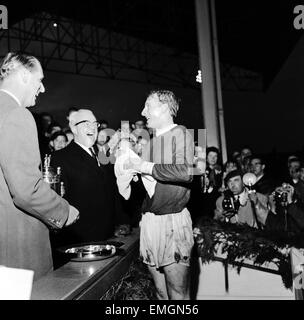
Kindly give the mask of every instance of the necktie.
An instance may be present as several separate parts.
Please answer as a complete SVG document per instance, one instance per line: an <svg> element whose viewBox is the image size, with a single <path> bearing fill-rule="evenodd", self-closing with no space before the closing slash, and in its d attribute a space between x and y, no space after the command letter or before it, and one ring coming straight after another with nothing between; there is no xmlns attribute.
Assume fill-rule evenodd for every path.
<svg viewBox="0 0 304 320"><path fill-rule="evenodd" d="M95 160L98 166L100 166L100 163L98 158L95 153L94 149L92 147L88 149L90 150L92 156Z"/></svg>
<svg viewBox="0 0 304 320"><path fill-rule="evenodd" d="M234 202L234 206L236 211L238 211L240 207L240 197L239 194L236 198L235 196Z"/></svg>

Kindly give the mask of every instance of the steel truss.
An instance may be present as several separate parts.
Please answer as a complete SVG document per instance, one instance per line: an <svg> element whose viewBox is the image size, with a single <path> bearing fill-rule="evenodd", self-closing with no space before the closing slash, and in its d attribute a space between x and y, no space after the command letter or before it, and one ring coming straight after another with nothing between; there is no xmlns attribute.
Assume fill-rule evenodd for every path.
<svg viewBox="0 0 304 320"><path fill-rule="evenodd" d="M195 78L198 63L196 56L170 48L120 34L91 25L81 23L65 18L42 12L17 23L6 30L0 31L0 55L4 56L8 51L18 51L33 54L40 60L44 70L116 80L123 80L162 85L166 85L196 89Z"/></svg>
<svg viewBox="0 0 304 320"><path fill-rule="evenodd" d="M184 52L178 49L171 48L118 33L92 25L80 23L70 19L48 13L42 12L25 19L11 26L6 30L0 30L0 57L11 51L18 51L35 55L41 62L44 70L115 80L130 81L147 84L187 88L201 90L200 85L195 82L198 68L198 59L196 55ZM254 91L261 90L262 77L258 74L226 64L221 64L221 70L222 90L227 91Z"/></svg>

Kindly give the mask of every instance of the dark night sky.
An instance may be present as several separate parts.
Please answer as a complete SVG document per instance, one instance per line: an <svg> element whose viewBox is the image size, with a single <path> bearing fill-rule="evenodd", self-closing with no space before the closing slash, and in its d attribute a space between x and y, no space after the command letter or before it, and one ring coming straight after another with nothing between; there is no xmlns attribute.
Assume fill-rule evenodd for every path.
<svg viewBox="0 0 304 320"><path fill-rule="evenodd" d="M271 151L274 147L279 151L291 151L302 148L304 144L302 127L304 118L303 104L304 98L304 70L303 59L304 55L303 30L296 30L293 25L294 15L293 8L300 3L292 0L268 1L251 1L247 0L223 1L216 0L219 51L220 61L261 73L264 81L264 90L260 92L245 91L223 92L223 103L225 111L226 134L229 152L245 144L249 144L258 152L264 152ZM195 20L194 1L168 0L123 1L119 0L95 1L88 1L70 6L63 2L56 1L48 2L29 1L22 3L11 1L7 3L10 24L25 17L34 11L45 10L77 18L83 21L97 24L103 27L108 26L118 31L177 47L182 50L197 54L197 38Z"/></svg>

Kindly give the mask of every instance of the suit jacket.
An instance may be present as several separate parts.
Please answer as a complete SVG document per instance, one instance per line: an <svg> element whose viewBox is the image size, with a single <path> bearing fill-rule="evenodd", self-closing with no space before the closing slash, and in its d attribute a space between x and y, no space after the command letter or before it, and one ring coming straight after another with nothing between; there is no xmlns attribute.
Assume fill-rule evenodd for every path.
<svg viewBox="0 0 304 320"><path fill-rule="evenodd" d="M64 184L66 193L64 197L80 211L80 219L74 224L57 233L54 238L54 246L62 246L74 243L80 243L105 240L113 235L115 223L115 203L113 198L114 182L111 178L109 170L103 164L99 167L95 159L76 143L73 140L67 147L53 153L51 157L51 166L56 170L57 166L61 167L62 177Z"/></svg>
<svg viewBox="0 0 304 320"><path fill-rule="evenodd" d="M252 206L247 193L247 200L244 205L241 205L238 210L238 213L230 219L230 223L246 224L252 227L257 228L257 224L255 218ZM256 193L258 200L262 206L258 206L258 208L255 208L256 214L260 224L264 225L268 215L268 211L267 205L268 199L264 194ZM224 214L224 210L222 205L224 197L222 194L216 201L216 207L215 212L214 219L222 221L226 220L225 219Z"/></svg>
<svg viewBox="0 0 304 320"><path fill-rule="evenodd" d="M295 184L292 180L291 183L291 184L294 188L294 197L298 199L302 204L303 206L304 204L304 185L303 181L300 180L296 183Z"/></svg>
<svg viewBox="0 0 304 320"><path fill-rule="evenodd" d="M275 181L272 179L267 175L263 175L263 177L254 185L254 189L258 192L260 193L268 196L269 195L273 192L276 186L275 185Z"/></svg>
<svg viewBox="0 0 304 320"><path fill-rule="evenodd" d="M281 207L276 209L277 213L275 214L270 211L267 217L266 224L266 229L274 231L285 231L286 224L287 222L287 230L290 232L296 233L300 232L304 232L304 208L303 203L299 202L288 204L287 210L287 214L285 218L284 208Z"/></svg>
<svg viewBox="0 0 304 320"><path fill-rule="evenodd" d="M54 228L61 228L67 220L69 212L69 204L59 196L43 181L41 171L39 170L40 158L36 125L32 115L25 107L20 107L12 97L4 92L0 91L0 200L0 264L10 267L34 270L35 280L53 268L48 225Z"/></svg>

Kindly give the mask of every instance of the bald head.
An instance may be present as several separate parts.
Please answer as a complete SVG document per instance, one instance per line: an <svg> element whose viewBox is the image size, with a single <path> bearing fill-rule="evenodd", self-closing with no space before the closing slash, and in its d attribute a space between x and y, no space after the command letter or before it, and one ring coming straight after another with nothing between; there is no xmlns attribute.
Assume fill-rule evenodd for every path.
<svg viewBox="0 0 304 320"><path fill-rule="evenodd" d="M75 126L76 123L80 121L87 120L89 120L89 117L92 121L93 117L95 122L96 120L96 119L92 111L88 109L81 109L77 111L74 111L70 114L69 119L69 126L71 127Z"/></svg>
<svg viewBox="0 0 304 320"><path fill-rule="evenodd" d="M81 109L74 112L70 115L69 120L69 125L74 135L75 142L80 144L88 148L92 147L96 141L98 133L98 128L99 124L96 119L92 111L88 109Z"/></svg>

